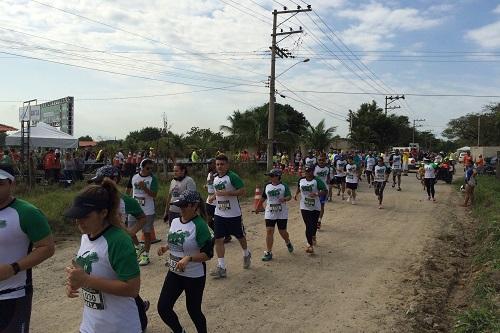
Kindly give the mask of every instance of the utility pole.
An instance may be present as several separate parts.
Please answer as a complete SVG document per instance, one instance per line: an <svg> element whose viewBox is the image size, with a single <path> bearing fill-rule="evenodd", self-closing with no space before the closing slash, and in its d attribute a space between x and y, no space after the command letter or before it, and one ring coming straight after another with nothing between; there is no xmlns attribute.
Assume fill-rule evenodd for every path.
<svg viewBox="0 0 500 333"><path fill-rule="evenodd" d="M275 95L276 91L275 86L276 72L275 74L276 54L281 58L288 58L287 52L277 46L276 37L284 35L287 36L296 33L303 33L301 26L299 30L295 30L285 31L277 32L278 23L277 22L278 15L283 14L295 14L312 10L309 4L306 9L302 9L299 5L296 10L289 10L285 6L282 11L275 10L272 12L273 16L272 47L271 45L271 73L269 79L270 96L269 97L268 124L267 161L266 167L269 171L273 166L273 162L274 130L275 126L274 122L275 118Z"/></svg>
<svg viewBox="0 0 500 333"><path fill-rule="evenodd" d="M397 100L401 99L405 99L405 96L403 95L398 95L394 96L390 95L392 96L385 96L385 115L387 115L387 110L399 109L402 106L388 106L392 103ZM390 100L390 102L387 101Z"/></svg>
<svg viewBox="0 0 500 333"><path fill-rule="evenodd" d="M480 145L480 114L478 114L478 128L477 143L478 148Z"/></svg>
<svg viewBox="0 0 500 333"><path fill-rule="evenodd" d="M415 131L416 127L421 127L423 126L421 125L416 126L416 122L423 122L426 120L424 119L414 119L413 122L413 127L412 144L416 143L415 142Z"/></svg>
<svg viewBox="0 0 500 333"><path fill-rule="evenodd" d="M352 140L352 136L353 120L353 112L350 108L349 110L349 135L351 138Z"/></svg>

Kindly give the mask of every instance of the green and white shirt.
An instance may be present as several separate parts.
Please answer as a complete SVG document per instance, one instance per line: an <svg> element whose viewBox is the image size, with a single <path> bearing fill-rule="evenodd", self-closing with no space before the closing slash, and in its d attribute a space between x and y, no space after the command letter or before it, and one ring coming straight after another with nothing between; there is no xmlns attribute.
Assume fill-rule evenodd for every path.
<svg viewBox="0 0 500 333"><path fill-rule="evenodd" d="M143 210L145 215L155 215L155 207L154 198L138 187L139 182L144 181L145 186L152 192L158 192L158 182L156 176L152 175L145 177L141 176L139 172L135 175L134 175L131 181L133 189L133 198L137 200Z"/></svg>
<svg viewBox="0 0 500 333"><path fill-rule="evenodd" d="M384 182L386 179L386 174L388 173L388 169L385 165L379 166L381 165L376 165L374 169L374 181L377 182Z"/></svg>
<svg viewBox="0 0 500 333"><path fill-rule="evenodd" d="M300 206L300 210L308 210L313 211L315 210L320 211L321 208L319 196L312 197L308 196L312 193L316 193L320 191L324 191L327 189L325 184L320 178L316 177L309 181L305 177L301 177L298 182L298 187L300 190L301 195Z"/></svg>
<svg viewBox="0 0 500 333"><path fill-rule="evenodd" d="M101 234L94 238L90 238L88 234L82 235L81 242L75 261L83 268L85 272L93 276L107 279L127 281L140 276L140 272L134 247L131 238L124 230L114 226L108 226ZM113 295L101 291L88 288L82 288L81 293L83 297L84 308L82 321L80 328L80 333L93 333L97 332L108 333L120 332L135 333L142 332L138 309L134 298Z"/></svg>
<svg viewBox="0 0 500 333"><path fill-rule="evenodd" d="M175 218L172 222L167 237L168 244L170 251L168 261L168 267L171 272L185 277L194 278L205 276L205 268L202 262L189 262L186 266L184 272L176 270L177 263L185 256L192 256L199 253L201 249L207 246L211 246L212 236L205 221L199 216L197 216L193 219L185 223L182 223L180 218Z"/></svg>
<svg viewBox="0 0 500 333"><path fill-rule="evenodd" d="M216 196L216 204L215 215L222 217L237 217L242 215L238 197L234 196ZM220 190L230 191L234 191L243 188L244 184L240 177L235 173L229 170L226 175L222 176L216 175L215 179L213 184L216 191L222 191Z"/></svg>
<svg viewBox="0 0 500 333"><path fill-rule="evenodd" d="M175 201L179 199L181 193L187 190L195 191L197 190L196 185L193 179L189 176L185 176L184 178L180 180L172 179L170 185L169 192L171 196L170 203ZM169 211L177 213L181 213L180 207L173 205L169 205Z"/></svg>
<svg viewBox="0 0 500 333"><path fill-rule="evenodd" d="M287 197L291 195L288 185L281 183L274 185L272 183L268 183L265 187L261 197L267 201L265 211L265 219L273 220L282 219L288 219L288 208L285 202L280 202L280 199Z"/></svg>
<svg viewBox="0 0 500 333"><path fill-rule="evenodd" d="M145 215L141 207L138 202L131 197L125 194L121 193L120 196L120 200L119 211L121 220L125 223L129 214L133 217L137 219Z"/></svg>
<svg viewBox="0 0 500 333"><path fill-rule="evenodd" d="M52 234L47 219L39 209L24 200L18 199L14 199L9 205L0 210L0 264L10 264L18 261L27 255L31 252L32 243L37 242ZM1 300L20 298L25 296L25 286L31 287L31 269L22 271L17 274L7 279L0 282L0 299ZM1 294L1 291L11 290L11 292Z"/></svg>
<svg viewBox="0 0 500 333"><path fill-rule="evenodd" d="M346 182L349 183L358 183L358 169L355 163L352 164L347 164L346 167Z"/></svg>
<svg viewBox="0 0 500 333"><path fill-rule="evenodd" d="M394 154L392 157L392 169L394 170L398 170L402 169L402 157L403 156Z"/></svg>
<svg viewBox="0 0 500 333"><path fill-rule="evenodd" d="M316 165L314 171L314 176L319 178L326 184L328 183L327 180L330 174L330 168L326 165L323 167Z"/></svg>

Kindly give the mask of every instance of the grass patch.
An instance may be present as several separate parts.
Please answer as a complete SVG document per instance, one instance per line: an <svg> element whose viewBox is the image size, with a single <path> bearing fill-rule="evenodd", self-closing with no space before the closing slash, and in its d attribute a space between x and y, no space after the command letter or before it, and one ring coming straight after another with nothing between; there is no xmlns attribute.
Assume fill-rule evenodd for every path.
<svg viewBox="0 0 500 333"><path fill-rule="evenodd" d="M480 176L478 180L478 185L475 191L475 200L472 213L479 223L476 239L478 245L473 258L474 270L480 272L475 277L473 283L473 295L468 309L457 315L454 333L500 332L500 299L499 295L500 283L497 279L500 275L500 181L490 176Z"/></svg>

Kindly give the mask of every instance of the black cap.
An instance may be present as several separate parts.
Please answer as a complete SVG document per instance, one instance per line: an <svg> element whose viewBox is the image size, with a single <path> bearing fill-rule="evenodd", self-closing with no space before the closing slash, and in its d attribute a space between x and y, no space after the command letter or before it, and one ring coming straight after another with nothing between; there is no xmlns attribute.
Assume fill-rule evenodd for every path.
<svg viewBox="0 0 500 333"><path fill-rule="evenodd" d="M190 203L197 203L201 202L201 198L200 194L196 191L190 190L185 190L185 191L181 193L180 198L170 204L176 206L181 207L185 206Z"/></svg>
<svg viewBox="0 0 500 333"><path fill-rule="evenodd" d="M107 202L104 202L93 197L88 197L78 196L74 199L72 207L65 211L63 215L68 218L81 218L85 217L93 211L99 211L109 208Z"/></svg>

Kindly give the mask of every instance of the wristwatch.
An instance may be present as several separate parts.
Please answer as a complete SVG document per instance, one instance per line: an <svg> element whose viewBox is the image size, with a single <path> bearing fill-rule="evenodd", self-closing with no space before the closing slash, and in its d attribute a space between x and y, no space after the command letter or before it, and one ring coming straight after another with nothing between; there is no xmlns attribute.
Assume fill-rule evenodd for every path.
<svg viewBox="0 0 500 333"><path fill-rule="evenodd" d="M18 263L17 262L13 262L15 263L10 264L12 268L14 271L14 275L18 274L20 271L20 267Z"/></svg>

